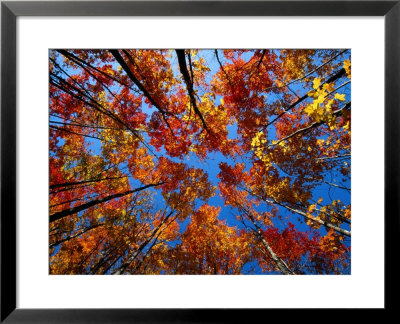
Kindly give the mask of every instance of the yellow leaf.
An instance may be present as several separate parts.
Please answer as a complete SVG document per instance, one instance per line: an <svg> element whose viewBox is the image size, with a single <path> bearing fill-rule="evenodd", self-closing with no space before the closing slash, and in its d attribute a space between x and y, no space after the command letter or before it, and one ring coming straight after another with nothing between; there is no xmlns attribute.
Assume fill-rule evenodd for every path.
<svg viewBox="0 0 400 324"><path fill-rule="evenodd" d="M318 96L318 97L315 101L315 103L319 104L324 102L325 96L326 95L322 95Z"/></svg>
<svg viewBox="0 0 400 324"><path fill-rule="evenodd" d="M334 87L332 83L325 83L323 86L323 90L330 92L334 90Z"/></svg>
<svg viewBox="0 0 400 324"><path fill-rule="evenodd" d="M306 114L307 113L309 115L311 115L312 114L314 110L312 106L313 105L311 105L307 106L304 110Z"/></svg>
<svg viewBox="0 0 400 324"><path fill-rule="evenodd" d="M343 65L347 75L348 75L349 78L351 78L351 64L350 60L345 60Z"/></svg>
<svg viewBox="0 0 400 324"><path fill-rule="evenodd" d="M321 82L320 78L315 78L313 82L313 88L317 90L319 87L321 83Z"/></svg>
<svg viewBox="0 0 400 324"><path fill-rule="evenodd" d="M336 93L335 95L335 99L337 99L341 101L344 101L345 99L345 94L340 94Z"/></svg>

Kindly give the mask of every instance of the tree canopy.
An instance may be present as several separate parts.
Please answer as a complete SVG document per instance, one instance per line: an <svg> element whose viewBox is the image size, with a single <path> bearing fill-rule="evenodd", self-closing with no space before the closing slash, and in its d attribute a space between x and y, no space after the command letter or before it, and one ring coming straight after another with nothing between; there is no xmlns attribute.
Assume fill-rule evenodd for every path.
<svg viewBox="0 0 400 324"><path fill-rule="evenodd" d="M54 49L49 52L49 266L51 274L350 274L351 220L350 184L351 170L351 52L345 49L252 49L248 50L142 49Z"/></svg>

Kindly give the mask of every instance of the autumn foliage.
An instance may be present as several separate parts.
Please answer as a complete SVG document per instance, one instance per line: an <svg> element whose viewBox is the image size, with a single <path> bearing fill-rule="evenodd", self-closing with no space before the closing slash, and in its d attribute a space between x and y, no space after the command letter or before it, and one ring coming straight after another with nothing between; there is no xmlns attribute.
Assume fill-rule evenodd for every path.
<svg viewBox="0 0 400 324"><path fill-rule="evenodd" d="M350 50L261 50L86 50L58 49L49 51L49 240L50 274L350 274L351 207L350 203L351 149L351 69Z"/></svg>

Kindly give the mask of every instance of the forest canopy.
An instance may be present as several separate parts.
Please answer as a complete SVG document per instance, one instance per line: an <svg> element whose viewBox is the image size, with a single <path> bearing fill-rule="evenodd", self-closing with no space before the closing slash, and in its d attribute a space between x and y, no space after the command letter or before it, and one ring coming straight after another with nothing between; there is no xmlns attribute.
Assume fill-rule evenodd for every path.
<svg viewBox="0 0 400 324"><path fill-rule="evenodd" d="M167 49L54 49L49 52L49 274L350 274L351 220L351 51L346 49L217 49L213 50Z"/></svg>

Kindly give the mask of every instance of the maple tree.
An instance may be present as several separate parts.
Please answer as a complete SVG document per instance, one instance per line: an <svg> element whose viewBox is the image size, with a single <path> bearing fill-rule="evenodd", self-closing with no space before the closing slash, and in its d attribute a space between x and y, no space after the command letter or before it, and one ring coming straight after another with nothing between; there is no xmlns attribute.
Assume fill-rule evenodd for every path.
<svg viewBox="0 0 400 324"><path fill-rule="evenodd" d="M110 50L57 49L49 51L49 85L50 107L49 118L49 266L51 274L323 274L350 274L351 220L350 188L351 174L351 52L345 49L259 50L148 50L116 49Z"/></svg>

